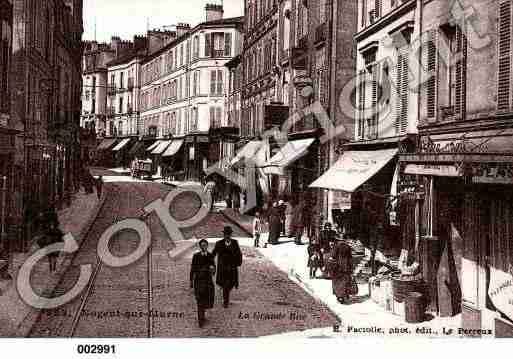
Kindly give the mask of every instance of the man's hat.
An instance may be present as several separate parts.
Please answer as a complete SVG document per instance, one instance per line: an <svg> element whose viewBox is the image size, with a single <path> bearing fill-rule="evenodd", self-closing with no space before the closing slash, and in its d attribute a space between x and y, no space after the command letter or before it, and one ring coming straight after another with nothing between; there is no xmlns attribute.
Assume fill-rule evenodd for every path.
<svg viewBox="0 0 513 359"><path fill-rule="evenodd" d="M208 241L205 239L201 239L198 243L200 246L202 243L206 243L208 246Z"/></svg>
<svg viewBox="0 0 513 359"><path fill-rule="evenodd" d="M223 234L226 234L231 235L233 232L232 228L230 227L232 226L225 226L223 230Z"/></svg>

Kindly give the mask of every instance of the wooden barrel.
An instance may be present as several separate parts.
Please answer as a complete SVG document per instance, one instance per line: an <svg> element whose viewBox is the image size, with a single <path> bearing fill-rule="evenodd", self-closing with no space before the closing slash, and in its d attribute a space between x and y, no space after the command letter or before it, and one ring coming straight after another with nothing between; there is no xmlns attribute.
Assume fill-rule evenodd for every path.
<svg viewBox="0 0 513 359"><path fill-rule="evenodd" d="M405 302L405 319L407 323L419 323L423 321L425 316L425 299L423 294L416 292L412 292L406 297Z"/></svg>
<svg viewBox="0 0 513 359"><path fill-rule="evenodd" d="M392 281L392 285L393 297L396 302L402 303L409 294L413 292L418 292L425 295L426 290L426 286L425 282L421 279L406 279L394 278Z"/></svg>

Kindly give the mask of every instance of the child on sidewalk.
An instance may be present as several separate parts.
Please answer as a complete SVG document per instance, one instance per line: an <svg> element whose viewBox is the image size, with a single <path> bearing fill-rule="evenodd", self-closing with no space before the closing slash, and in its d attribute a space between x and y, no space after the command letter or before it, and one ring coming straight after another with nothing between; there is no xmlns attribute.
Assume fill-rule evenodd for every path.
<svg viewBox="0 0 513 359"><path fill-rule="evenodd" d="M259 242L263 227L262 219L259 212L258 211L255 213L255 217L253 221L253 229L254 247L259 247Z"/></svg>

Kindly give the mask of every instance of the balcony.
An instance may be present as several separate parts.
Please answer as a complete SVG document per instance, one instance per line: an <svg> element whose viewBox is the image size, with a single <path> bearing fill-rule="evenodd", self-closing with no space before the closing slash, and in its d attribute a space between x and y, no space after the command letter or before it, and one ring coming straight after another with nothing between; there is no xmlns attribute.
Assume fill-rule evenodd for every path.
<svg viewBox="0 0 513 359"><path fill-rule="evenodd" d="M223 57L224 57L224 50L213 50L212 53L212 57L216 58Z"/></svg>

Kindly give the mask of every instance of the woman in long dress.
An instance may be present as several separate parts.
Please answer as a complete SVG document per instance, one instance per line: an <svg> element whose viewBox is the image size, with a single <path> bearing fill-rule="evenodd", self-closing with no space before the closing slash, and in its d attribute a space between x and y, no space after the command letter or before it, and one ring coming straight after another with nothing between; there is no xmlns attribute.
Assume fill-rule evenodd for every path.
<svg viewBox="0 0 513 359"><path fill-rule="evenodd" d="M345 303L349 299L350 295L355 294L352 289L353 283L352 273L353 271L351 247L343 241L339 241L333 248L331 255L328 261L328 268L332 281L333 293L337 298L340 303Z"/></svg>

